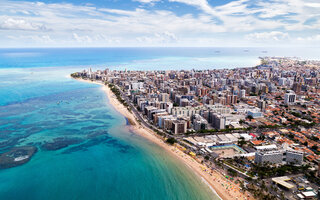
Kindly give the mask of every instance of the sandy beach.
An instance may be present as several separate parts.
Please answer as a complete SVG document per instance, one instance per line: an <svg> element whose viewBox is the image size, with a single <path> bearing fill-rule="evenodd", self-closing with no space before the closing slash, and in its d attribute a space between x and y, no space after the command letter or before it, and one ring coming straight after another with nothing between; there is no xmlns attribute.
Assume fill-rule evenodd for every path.
<svg viewBox="0 0 320 200"><path fill-rule="evenodd" d="M89 81L81 79L76 79L78 80L101 85L103 90L106 94L108 98L111 105L121 114L127 118L131 123L130 129L134 132L156 144L160 146L165 150L188 166L197 175L211 188L213 192L217 194L220 198L224 200L235 199L243 200L248 199L254 199L252 196L245 193L240 192L239 184L235 184L234 181L229 180L220 173L214 170L209 169L204 165L200 163L194 158L186 154L176 145L172 146L164 142L162 138L153 131L139 124L135 117L132 113L128 111L126 107L121 104L113 93L108 87L101 83Z"/></svg>

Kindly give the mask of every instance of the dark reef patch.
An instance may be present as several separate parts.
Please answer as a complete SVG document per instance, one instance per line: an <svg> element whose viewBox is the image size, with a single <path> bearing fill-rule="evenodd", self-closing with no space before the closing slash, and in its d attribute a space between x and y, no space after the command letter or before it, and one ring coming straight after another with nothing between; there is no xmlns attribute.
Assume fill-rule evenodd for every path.
<svg viewBox="0 0 320 200"><path fill-rule="evenodd" d="M104 130L98 130L94 131L94 132L87 135L87 138L90 139L101 136L104 136L109 134L108 131Z"/></svg>
<svg viewBox="0 0 320 200"><path fill-rule="evenodd" d="M9 168L21 165L27 163L31 158L37 151L37 148L32 146L25 146L21 147L16 147L11 149L10 151L0 154L0 168L2 169Z"/></svg>
<svg viewBox="0 0 320 200"><path fill-rule="evenodd" d="M113 139L111 137L107 135L102 135L104 136L99 136L93 137L85 142L85 143L75 146L69 148L64 151L65 154L74 152L79 151L87 151L88 148L93 146L101 144L111 140Z"/></svg>
<svg viewBox="0 0 320 200"><path fill-rule="evenodd" d="M7 140L3 141L0 142L0 148L2 151L13 147L18 144L20 139L25 138L23 137L14 137Z"/></svg>
<svg viewBox="0 0 320 200"><path fill-rule="evenodd" d="M99 126L91 126L83 127L79 130L85 131L88 130L94 130L98 128L103 128L107 126L101 125Z"/></svg>
<svg viewBox="0 0 320 200"><path fill-rule="evenodd" d="M106 121L96 120L90 120L90 122L100 124L104 124L105 122Z"/></svg>
<svg viewBox="0 0 320 200"><path fill-rule="evenodd" d="M104 130L99 130L101 131L97 131L87 136L88 140L85 142L79 145L74 146L69 148L62 152L65 154L66 154L78 151L87 151L90 147L103 144L109 147L111 147L115 150L117 150L121 153L126 153L132 148L131 146L122 144L121 142L108 135L108 132Z"/></svg>
<svg viewBox="0 0 320 200"><path fill-rule="evenodd" d="M54 150L58 150L69 146L70 145L78 144L82 142L83 142L83 140L79 138L75 138L59 137L60 138L56 138L51 142L46 142L46 143L42 145L42 149L51 151Z"/></svg>
<svg viewBox="0 0 320 200"><path fill-rule="evenodd" d="M94 119L100 119L104 120L109 119L115 119L110 115L106 114L102 114L100 115L96 115L93 117L91 118Z"/></svg>

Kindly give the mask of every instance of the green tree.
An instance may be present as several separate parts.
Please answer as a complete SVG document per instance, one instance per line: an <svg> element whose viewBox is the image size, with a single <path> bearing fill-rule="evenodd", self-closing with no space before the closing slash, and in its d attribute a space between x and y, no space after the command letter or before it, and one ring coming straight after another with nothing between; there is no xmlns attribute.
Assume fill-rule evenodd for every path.
<svg viewBox="0 0 320 200"><path fill-rule="evenodd" d="M176 139L172 137L170 137L165 141L168 143L172 145L176 142Z"/></svg>

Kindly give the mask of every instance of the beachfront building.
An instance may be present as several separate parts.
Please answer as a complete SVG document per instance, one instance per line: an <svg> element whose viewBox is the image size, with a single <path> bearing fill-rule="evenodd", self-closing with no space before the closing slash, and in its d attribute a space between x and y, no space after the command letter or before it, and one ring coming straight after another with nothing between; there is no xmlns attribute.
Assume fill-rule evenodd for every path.
<svg viewBox="0 0 320 200"><path fill-rule="evenodd" d="M183 120L174 120L172 123L172 130L173 134L182 134L186 133L187 129L187 122Z"/></svg>
<svg viewBox="0 0 320 200"><path fill-rule="evenodd" d="M266 163L275 164L282 164L283 160L283 152L279 151L259 151L255 153L255 163L260 164Z"/></svg>
<svg viewBox="0 0 320 200"><path fill-rule="evenodd" d="M198 114L196 114L193 119L193 127L195 131L196 129L196 131L208 129L208 124L207 120L206 120L201 116Z"/></svg>
<svg viewBox="0 0 320 200"><path fill-rule="evenodd" d="M288 164L301 165L303 162L303 152L302 152L291 150L279 149L281 150L261 150L256 152L255 155L255 163L260 164L266 163L275 164Z"/></svg>
<svg viewBox="0 0 320 200"><path fill-rule="evenodd" d="M213 113L212 116L212 126L217 129L219 130L224 129L225 129L226 125L226 120L224 116L217 113Z"/></svg>
<svg viewBox="0 0 320 200"><path fill-rule="evenodd" d="M188 117L190 118L196 114L200 114L201 108L199 107L195 107L187 106L185 107L176 107L172 108L172 114L173 116L182 117Z"/></svg>

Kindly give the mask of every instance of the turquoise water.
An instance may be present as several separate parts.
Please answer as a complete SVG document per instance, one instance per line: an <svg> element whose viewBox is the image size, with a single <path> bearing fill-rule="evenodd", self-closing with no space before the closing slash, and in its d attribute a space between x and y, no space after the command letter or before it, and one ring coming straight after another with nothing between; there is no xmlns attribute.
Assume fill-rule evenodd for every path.
<svg viewBox="0 0 320 200"><path fill-rule="evenodd" d="M242 48L239 47L235 48L81 48L77 48L61 49L57 48L47 49L40 48L30 49L0 49L0 68L12 68L51 67L80 66L89 66L103 67L107 66L116 69L137 69L142 70L159 69L163 70L170 69L206 69L244 67L251 67L259 62L259 57L268 56L295 56L307 59L320 59L319 52L320 48Z"/></svg>
<svg viewBox="0 0 320 200"><path fill-rule="evenodd" d="M0 169L0 199L28 199L32 200L87 199L217 199L207 186L186 167L168 155L160 148L128 130L124 117L119 114L109 105L105 95L98 85L76 81L66 77L70 73L81 69L57 67L53 68L30 68L0 69L0 152L7 152L10 148L28 145L37 147L38 151L29 162L23 165L7 169ZM82 142L55 150L46 150L43 145L60 137L67 138L77 138Z"/></svg>

